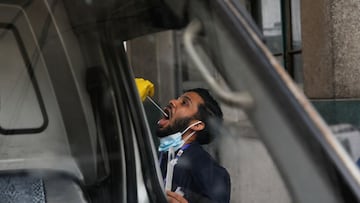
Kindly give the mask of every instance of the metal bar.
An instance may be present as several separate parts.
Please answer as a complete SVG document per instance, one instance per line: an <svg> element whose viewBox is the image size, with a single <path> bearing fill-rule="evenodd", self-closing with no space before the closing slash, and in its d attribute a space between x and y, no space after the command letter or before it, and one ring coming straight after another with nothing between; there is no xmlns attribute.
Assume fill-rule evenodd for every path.
<svg viewBox="0 0 360 203"><path fill-rule="evenodd" d="M193 20L188 26L185 31L183 40L184 40L185 49L195 66L199 71L205 80L209 85L214 92L222 101L231 105L235 105L240 106L243 108L248 109L254 106L254 102L252 96L247 92L230 92L224 89L223 87L219 86L218 81L216 81L209 71L203 60L200 56L198 52L195 48L194 41L196 36L201 32L202 26L199 20ZM206 65L214 66L212 62Z"/></svg>
<svg viewBox="0 0 360 203"><path fill-rule="evenodd" d="M163 114L167 117L168 117L168 113L167 115L162 108L153 100L152 101L151 97L147 96L147 98L154 106L160 110L162 114Z"/></svg>

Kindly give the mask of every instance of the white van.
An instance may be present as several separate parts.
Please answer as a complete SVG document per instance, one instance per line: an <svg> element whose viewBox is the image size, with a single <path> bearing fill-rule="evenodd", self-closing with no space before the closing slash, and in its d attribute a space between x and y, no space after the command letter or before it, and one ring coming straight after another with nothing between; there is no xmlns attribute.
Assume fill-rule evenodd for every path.
<svg viewBox="0 0 360 203"><path fill-rule="evenodd" d="M140 99L134 81L135 75L130 67L123 42L160 31L177 30L182 33L183 40L180 51L192 65L181 72L171 72L191 78L195 74L200 75L201 84L207 87L218 99L226 116L223 126L214 122L214 132L220 135L208 149L220 163L229 171L232 185L230 202L288 202L311 203L360 202L360 176L357 166L314 108L262 42L262 37L238 1L231 0L25 0L0 0L0 202L67 202L140 202L167 203L158 164L156 140L150 130L153 124Z"/></svg>

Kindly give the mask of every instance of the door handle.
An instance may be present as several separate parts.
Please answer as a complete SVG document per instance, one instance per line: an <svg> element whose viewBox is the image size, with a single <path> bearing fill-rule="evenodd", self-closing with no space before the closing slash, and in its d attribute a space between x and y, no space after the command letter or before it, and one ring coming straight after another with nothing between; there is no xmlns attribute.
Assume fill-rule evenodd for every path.
<svg viewBox="0 0 360 203"><path fill-rule="evenodd" d="M202 26L201 22L198 20L192 20L186 28L184 34L183 39L185 50L194 64L195 66L213 91L215 95L217 95L223 102L228 104L233 105L239 106L245 109L251 109L254 105L254 101L252 96L247 92L232 92L219 85L219 82L215 80L215 78L211 74L207 67L207 66L211 66L215 67L211 61L212 60L208 60L210 63L205 64L205 63L202 57L207 57L205 54L201 56L198 52L200 51L196 49L195 40L196 36L201 32Z"/></svg>

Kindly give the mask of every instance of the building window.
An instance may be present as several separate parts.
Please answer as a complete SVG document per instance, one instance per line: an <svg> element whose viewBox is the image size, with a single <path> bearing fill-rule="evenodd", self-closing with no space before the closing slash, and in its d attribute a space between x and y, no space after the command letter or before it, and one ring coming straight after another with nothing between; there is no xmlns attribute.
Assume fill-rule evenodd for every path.
<svg viewBox="0 0 360 203"><path fill-rule="evenodd" d="M302 86L303 82L302 63L301 28L300 9L300 0L259 0L255 1L250 1L250 10L254 19L262 31L265 38L265 42L268 47L276 58L282 63L284 67L297 83Z"/></svg>

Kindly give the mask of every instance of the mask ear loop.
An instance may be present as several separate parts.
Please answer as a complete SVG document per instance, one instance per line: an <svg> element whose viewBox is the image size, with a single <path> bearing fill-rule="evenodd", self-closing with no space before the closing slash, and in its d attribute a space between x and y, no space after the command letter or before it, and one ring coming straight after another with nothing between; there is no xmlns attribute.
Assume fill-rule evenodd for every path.
<svg viewBox="0 0 360 203"><path fill-rule="evenodd" d="M192 124L183 131L182 134L183 134L192 127L198 124L202 123L202 121L198 121ZM182 140L184 140L184 144L189 138L190 140L190 137L194 135L196 132L197 131L192 132Z"/></svg>
<svg viewBox="0 0 360 203"><path fill-rule="evenodd" d="M198 124L202 123L202 121L198 121L190 125L181 133L182 135L186 132L192 127Z"/></svg>
<svg viewBox="0 0 360 203"><path fill-rule="evenodd" d="M195 134L195 130L194 132L192 132L187 136L185 137L183 141L184 141L184 143L189 139L191 139L189 138Z"/></svg>

